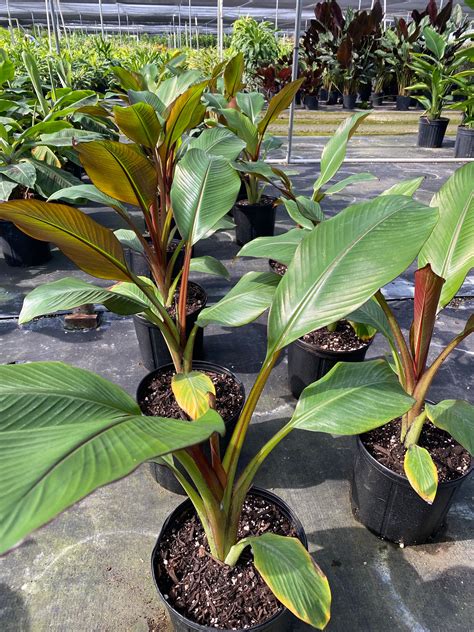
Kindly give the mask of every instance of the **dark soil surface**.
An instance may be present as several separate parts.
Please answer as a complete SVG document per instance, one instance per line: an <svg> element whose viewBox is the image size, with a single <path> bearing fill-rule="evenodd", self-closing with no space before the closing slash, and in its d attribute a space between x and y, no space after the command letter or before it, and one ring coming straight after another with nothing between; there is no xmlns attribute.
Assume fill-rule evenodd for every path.
<svg viewBox="0 0 474 632"><path fill-rule="evenodd" d="M175 371L171 370L153 379L148 386L143 402L139 402L140 407L146 415L160 416L167 418L179 418L184 414L179 407L175 399L171 386L171 381ZM238 413L244 402L244 397L240 384L227 374L208 371L204 371L210 378L215 386L216 394L216 409L225 421L230 420L234 415Z"/></svg>
<svg viewBox="0 0 474 632"><path fill-rule="evenodd" d="M203 308L206 302L206 295L203 289L199 285L189 282L188 285L188 292L186 308L186 315L188 316L197 312ZM178 302L179 300L179 287L175 294L173 304L166 308L169 314L173 319L176 318Z"/></svg>
<svg viewBox="0 0 474 632"><path fill-rule="evenodd" d="M243 199L236 202L236 206L241 207L246 207L250 206L253 207L257 206L260 207L273 206L274 202L275 202L275 198L270 196L262 195L259 202L256 204L250 202L246 199Z"/></svg>
<svg viewBox="0 0 474 632"><path fill-rule="evenodd" d="M428 450L437 468L439 482L446 482L459 478L467 472L471 462L471 458L468 452L446 432L435 427L430 421L424 424L418 444ZM362 435L361 440L371 455L381 463L393 471L404 476L403 464L406 450L400 442L401 419L397 419L385 425Z"/></svg>
<svg viewBox="0 0 474 632"><path fill-rule="evenodd" d="M286 273L287 269L287 265L280 263L276 260L270 259L269 262L270 267L272 271L281 276L282 276Z"/></svg>
<svg viewBox="0 0 474 632"><path fill-rule="evenodd" d="M199 624L222 629L243 629L262 623L281 611L282 607L265 583L254 566L251 556L245 550L235 568L229 567L211 557L205 534L197 517L193 516L171 531L163 540L157 564L160 577L159 583L160 589L170 604L183 615ZM239 528L238 539L270 532L281 535L296 536L296 531L276 506L257 496L249 495L245 502Z"/></svg>
<svg viewBox="0 0 474 632"><path fill-rule="evenodd" d="M343 320L338 322L335 331L329 331L326 327L312 331L301 338L304 342L315 346L320 349L330 351L340 351L344 352L353 351L366 347L369 343L360 339L355 333L349 322Z"/></svg>

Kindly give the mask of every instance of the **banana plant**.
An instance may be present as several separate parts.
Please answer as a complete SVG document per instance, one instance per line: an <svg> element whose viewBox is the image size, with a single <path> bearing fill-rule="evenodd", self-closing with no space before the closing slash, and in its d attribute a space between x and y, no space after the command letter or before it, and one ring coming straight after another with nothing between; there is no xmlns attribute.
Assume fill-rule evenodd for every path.
<svg viewBox="0 0 474 632"><path fill-rule="evenodd" d="M258 173L263 169L266 174L270 173L272 178L276 176L282 183L285 188L289 182L281 170L269 167L263 161L262 157L271 149L280 146L277 140L267 134L268 128L291 103L304 80L300 79L286 85L280 92L271 99L264 114L261 113L266 102L261 94L254 92L247 93L237 92L230 103L236 107L222 106L216 101L217 111L224 120L227 127L239 138L245 143L242 154L243 158L235 167L245 175L243 179L247 193L247 198L250 204L258 204L263 193L262 179ZM229 92L228 87L225 92Z"/></svg>
<svg viewBox="0 0 474 632"><path fill-rule="evenodd" d="M320 206L325 198L338 194L348 186L357 183L376 179L371 173L363 173L355 174L341 180L330 186L326 186L338 172L343 163L346 154L348 142L364 119L371 113L363 112L351 116L341 123L333 136L324 147L321 159L321 171L313 186L313 192L311 196L297 195L291 187L291 183L283 189L275 182L271 168L264 163L256 165L259 178L274 185L281 192L281 198L290 218L295 222L295 227L282 234L275 236L258 238L247 244L239 251L238 256L248 256L260 258L275 259L286 266L293 258L295 252L304 236L327 217ZM371 339L375 334L376 330L361 323L350 322L357 334L363 339ZM328 328L335 329L337 323L333 323ZM404 193L404 191L398 190L392 193ZM417 179L417 185L421 184L421 179Z"/></svg>
<svg viewBox="0 0 474 632"><path fill-rule="evenodd" d="M324 382L311 385L304 391L290 420L251 459L238 474L238 466L252 416L269 377L285 345L317 327L322 327L363 306L381 287L396 277L414 260L434 229L439 213L405 196L389 195L350 207L305 234L283 279L277 284L272 273L249 273L217 304L203 311L198 319L201 326L214 322L232 326L245 325L269 308L267 332L267 352L225 453L221 457L218 447L207 458L196 444L214 432L222 432L222 422L210 407L212 399L206 385L191 376L181 375L173 389L178 402L194 421L186 422L140 416L135 403L119 388L88 372L52 362L0 367L0 553L10 549L31 532L98 487L128 474L143 461L160 457L175 474L193 504L207 536L211 554L224 565L235 566L244 548L252 548L255 566L277 598L300 619L321 630L330 618L331 594L327 579L297 539L271 535L238 539L237 531L242 505L257 472L273 449L293 430L320 431L350 422L355 433L408 412L414 400L399 383L396 375L382 359L366 363L365 372L350 391L344 387L353 380L354 365L339 365ZM119 243L103 228L88 253L81 252L83 268L101 265L102 275L116 276L118 268L125 279L129 274L120 258ZM133 311L137 297L102 289L101 303L120 303L122 312ZM47 205L51 216L68 216L70 212ZM115 244L116 252L98 259L97 253L111 250L105 239ZM67 242L67 251L78 258L77 243ZM184 468L192 483L176 468L175 459ZM384 257L386 251L397 252L397 257Z"/></svg>
<svg viewBox="0 0 474 632"><path fill-rule="evenodd" d="M131 142L97 140L77 144L75 148L93 185L69 186L53 194L49 203L19 202L1 205L0 216L13 222L24 231L57 244L81 269L94 276L117 281L113 293L135 297L135 309L161 330L170 350L177 372L190 371L195 332L186 337L186 305L189 273L194 270L228 276L225 267L212 257L191 258L193 245L214 230L235 201L241 181L230 163L242 151L243 143L227 129L204 129L198 137L183 139L190 131L202 123L206 107L200 99L207 84L203 82L186 89L160 113L147 100L147 95L132 95L135 102L127 106L115 106L112 113L117 126ZM71 309L92 300L85 300L83 295L101 291L91 284L87 291L73 279L64 279L59 282L42 286L28 296L20 320L25 323L33 317L61 309ZM78 203L90 200L112 207L129 227L115 235L72 206L50 203L58 199ZM153 280L137 276L127 267L119 238L127 246L142 253L149 264ZM144 237L141 225L131 217L124 204L140 208L150 241ZM180 241L172 256L168 258L168 245L177 228L180 232ZM167 310L179 292L176 322L170 318ZM176 259L183 248L185 253L183 267L174 275ZM122 310L121 303L112 300L110 309Z"/></svg>
<svg viewBox="0 0 474 632"><path fill-rule="evenodd" d="M432 503L437 493L438 481L437 469L427 449L418 445L425 422L431 421L436 427L446 431L468 451L474 454L474 406L463 400L445 400L434 405L426 402L429 390L441 366L455 348L474 331L474 314L469 315L461 331L439 351L429 366L428 361L437 315L455 296L474 263L474 198L472 187L474 176L474 165L469 163L457 170L431 199L431 207L439 210L439 220L419 253L414 285L413 320L406 340L394 314L380 289L374 296L379 310L374 309L354 312L351 317L378 328L387 338L392 348L400 385L412 399L413 404L402 417L400 440L406 450L404 460L405 473L413 489L428 503ZM315 422L320 431L344 435L356 434L374 429L382 424L377 420L361 429L353 429L352 420L348 417L330 428L323 422ZM357 387L358 380L365 377L365 366L354 364L352 381L346 388ZM380 308L385 315L384 326L380 325Z"/></svg>

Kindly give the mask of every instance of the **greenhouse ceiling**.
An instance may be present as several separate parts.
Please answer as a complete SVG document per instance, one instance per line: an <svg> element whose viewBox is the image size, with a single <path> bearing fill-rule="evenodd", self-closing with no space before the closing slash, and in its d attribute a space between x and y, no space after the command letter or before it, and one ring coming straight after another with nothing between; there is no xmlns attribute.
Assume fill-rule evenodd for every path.
<svg viewBox="0 0 474 632"><path fill-rule="evenodd" d="M126 32L161 32L177 28L180 22L182 28L191 21L194 29L197 24L202 32L216 30L217 0L128 0L124 1L106 0L97 0L69 2L62 0L52 0L59 7L66 26L77 29L100 30L100 4L102 12L104 31L116 31L120 29ZM224 25L228 31L234 20L241 16L246 15L275 22L280 29L291 32L294 22L296 0L223 0L224 10ZM46 25L46 4L45 0L0 0L0 25L8 26L10 18L14 26L28 27L33 24ZM421 9L426 5L427 0L386 0L386 11L388 19L394 16L407 16L414 8ZM339 0L342 7L370 8L372 0ZM303 0L302 26L313 17L314 2Z"/></svg>

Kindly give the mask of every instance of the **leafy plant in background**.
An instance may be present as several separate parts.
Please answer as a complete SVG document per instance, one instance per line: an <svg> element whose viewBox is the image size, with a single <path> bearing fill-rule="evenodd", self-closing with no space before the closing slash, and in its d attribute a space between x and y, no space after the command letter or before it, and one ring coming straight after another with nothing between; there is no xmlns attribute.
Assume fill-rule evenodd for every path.
<svg viewBox="0 0 474 632"><path fill-rule="evenodd" d="M368 363L356 389L336 399L330 395L351 380L353 368L337 367L323 390L316 383L305 390L290 420L276 433L237 474L237 469L252 416L267 381L284 347L309 331L327 325L363 305L378 289L400 274L416 256L436 223L437 211L407 197L390 195L350 207L306 233L281 281L270 273L249 273L222 301L200 313L199 322L203 327L212 322L235 327L251 322L269 307L267 353L232 436L230 444L222 458L216 450L209 461L197 444L224 428L221 418L209 408L208 388L192 388L185 380L175 392L179 404L194 422L140 416L138 407L124 391L89 372L53 362L0 367L0 461L2 468L0 503L0 552L8 550L32 531L100 486L127 475L146 459L161 457L178 478L192 502L205 531L213 557L233 567L246 547L251 547L257 569L278 599L303 621L322 629L328 621L331 597L328 582L298 540L269 534L237 540L237 527L245 497L259 468L274 448L293 430L321 431L325 424L338 425L349 419L356 426L372 423L375 418L381 423L408 411L413 403L390 368L379 360ZM91 265L112 234L104 229L89 237ZM115 275L118 267L125 276L129 276L117 250L100 261L103 270ZM172 453L194 482L190 485L169 458ZM355 393L365 406L354 406ZM398 257L384 257L386 251L396 252ZM228 183L217 186L220 197ZM104 289L103 300L109 302L112 298ZM114 301L132 300L115 294Z"/></svg>
<svg viewBox="0 0 474 632"><path fill-rule="evenodd" d="M263 91L265 98L269 100L281 90L286 85L291 81L292 71L292 54L279 57L276 61L259 67L256 72L256 80Z"/></svg>
<svg viewBox="0 0 474 632"><path fill-rule="evenodd" d="M249 16L239 18L233 22L233 29L230 47L233 53L243 52L245 63L245 82L251 87L253 87L254 78L258 68L268 63L274 62L279 56L279 51L275 31L273 26L270 22L264 21L258 22Z"/></svg>
<svg viewBox="0 0 474 632"><path fill-rule="evenodd" d="M398 96L407 96L407 87L412 83L413 73L413 69L411 65L413 58L413 53L420 34L420 29L414 21L407 23L403 18L395 19L395 24L393 28L387 29L386 34L386 39L388 46L388 51L387 62L392 69L397 81Z"/></svg>
<svg viewBox="0 0 474 632"><path fill-rule="evenodd" d="M425 108L427 117L431 120L436 120L440 118L444 106L452 100L452 94L453 87L474 75L474 71L470 69L466 70L461 69L468 57L467 51L462 48L462 39L457 42L455 46L448 47L447 39L430 27L425 27L423 33L428 53L413 53L411 67L418 81L411 86L407 86L406 90L421 90L423 94L414 96Z"/></svg>

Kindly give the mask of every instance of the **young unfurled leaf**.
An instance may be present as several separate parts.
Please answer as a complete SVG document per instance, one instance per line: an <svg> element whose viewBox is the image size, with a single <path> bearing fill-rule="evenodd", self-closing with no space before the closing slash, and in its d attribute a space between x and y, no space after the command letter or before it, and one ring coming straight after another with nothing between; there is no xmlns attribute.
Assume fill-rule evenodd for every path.
<svg viewBox="0 0 474 632"><path fill-rule="evenodd" d="M271 533L266 533L260 536L246 538L240 541L231 549L230 556L237 556L247 545L252 548L255 567L278 600L285 606L297 617L315 628L324 629L330 619L331 593L327 578L312 558L301 542L296 538L282 536Z"/></svg>
<svg viewBox="0 0 474 632"><path fill-rule="evenodd" d="M194 420L204 415L210 407L210 395L215 395L215 388L213 382L207 374L197 371L193 371L186 373L177 373L173 375L171 384L173 393L179 406L190 418Z"/></svg>
<svg viewBox="0 0 474 632"><path fill-rule="evenodd" d="M436 495L438 482L438 476L436 467L429 453L426 449L414 444L406 451L404 462L404 467L405 473L411 485L418 495L431 505L434 500Z"/></svg>
<svg viewBox="0 0 474 632"><path fill-rule="evenodd" d="M302 78L292 82L283 87L270 101L264 117L258 124L258 131L261 136L264 135L268 127L279 115L282 112L289 107L299 89L305 79Z"/></svg>
<svg viewBox="0 0 474 632"><path fill-rule="evenodd" d="M140 145L150 148L154 148L158 140L161 129L155 110L152 106L146 103L140 102L127 107L122 107L114 106L115 121L124 134L134 142Z"/></svg>
<svg viewBox="0 0 474 632"><path fill-rule="evenodd" d="M242 79L244 68L244 56L242 52L239 52L231 58L227 63L224 70L224 81L225 95L227 99L234 98L239 91L243 86Z"/></svg>

